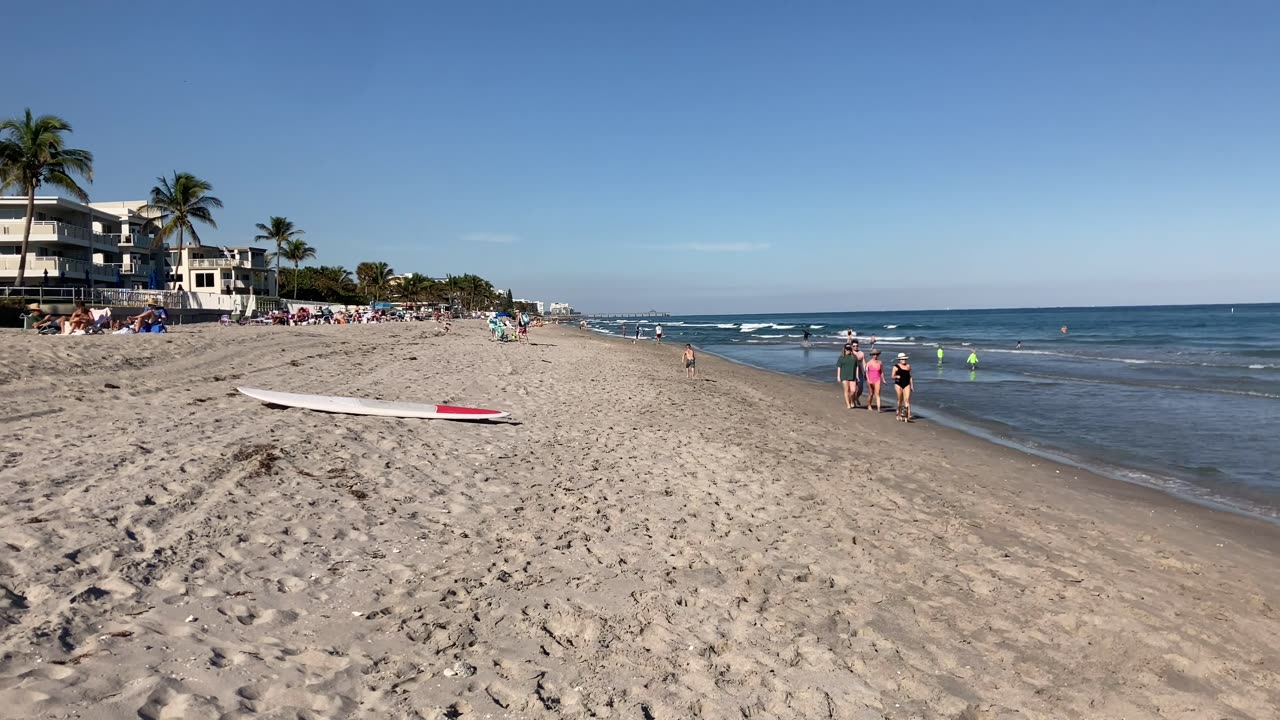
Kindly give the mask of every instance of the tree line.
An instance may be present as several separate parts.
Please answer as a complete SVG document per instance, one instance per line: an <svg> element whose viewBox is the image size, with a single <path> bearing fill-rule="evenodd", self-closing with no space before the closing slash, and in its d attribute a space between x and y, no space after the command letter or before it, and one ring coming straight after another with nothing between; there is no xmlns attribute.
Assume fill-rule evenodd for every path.
<svg viewBox="0 0 1280 720"><path fill-rule="evenodd" d="M415 273L398 276L386 262L361 262L354 273L340 266L301 267L301 263L316 258L317 251L302 237L306 234L285 216L272 216L264 223L257 223L254 241L274 244L273 259L280 296L289 284L295 299L353 304L390 300L405 302L447 304L466 310L493 309L516 309L509 290L500 294L488 280L469 274L438 279ZM88 194L75 177L89 184L93 179L93 155L90 151L67 147L65 136L73 132L71 124L56 115L35 116L28 107L23 115L0 122L0 192L17 191L28 199L15 286L23 286L37 189L43 186L58 188L80 202L89 202ZM212 211L223 208L222 200L212 195L213 185L191 173L174 171L171 177L158 177L147 203L139 211L148 218L146 231L154 234L152 251L163 251L173 239L180 263L187 238L199 246L198 224L218 228ZM293 264L292 269L281 270L281 260Z"/></svg>

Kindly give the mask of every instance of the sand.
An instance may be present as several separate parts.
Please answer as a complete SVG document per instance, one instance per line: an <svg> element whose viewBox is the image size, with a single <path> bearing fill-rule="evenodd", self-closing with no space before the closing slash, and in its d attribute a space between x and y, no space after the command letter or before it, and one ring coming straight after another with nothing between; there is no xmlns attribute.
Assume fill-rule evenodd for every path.
<svg viewBox="0 0 1280 720"><path fill-rule="evenodd" d="M875 718L1058 718L1271 719L1280 707L1280 534L1276 527L1194 506L962 436L926 421L910 425L842 407L838 389L701 357L702 381L684 381L676 348L613 341L572 329L535 329L531 346L491 344L477 322L446 337L424 324L297 328L183 327L164 337L45 337L0 332L0 717L9 718ZM235 393L237 385L496 407L513 411L513 423L471 424L328 415L267 407Z"/></svg>

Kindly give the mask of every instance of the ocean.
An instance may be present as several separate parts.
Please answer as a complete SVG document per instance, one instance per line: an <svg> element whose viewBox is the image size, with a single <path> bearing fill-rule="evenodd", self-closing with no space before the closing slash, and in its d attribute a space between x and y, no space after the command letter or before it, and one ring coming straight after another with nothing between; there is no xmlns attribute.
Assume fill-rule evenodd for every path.
<svg viewBox="0 0 1280 720"><path fill-rule="evenodd" d="M690 316L641 321L645 337L652 340L654 324L663 324L664 342L685 343L740 363L831 383L832 403L840 402L834 379L834 367L846 330L852 328L866 351L873 336L887 366L898 352L910 353L917 386L913 406L919 416L1001 443L1121 480L1153 487L1196 501L1280 521L1280 304L1024 309ZM632 335L636 320L597 320L589 323L593 331L618 335L624 322ZM971 372L964 363L970 351L978 352L979 369ZM802 346L806 328L812 335L809 349ZM937 363L936 347L944 348L944 363ZM892 387L885 387L885 398L892 401Z"/></svg>

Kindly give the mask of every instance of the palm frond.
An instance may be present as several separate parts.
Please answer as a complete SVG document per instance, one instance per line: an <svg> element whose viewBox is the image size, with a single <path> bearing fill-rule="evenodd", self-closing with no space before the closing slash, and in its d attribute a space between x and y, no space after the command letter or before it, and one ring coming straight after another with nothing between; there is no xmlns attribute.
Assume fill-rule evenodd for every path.
<svg viewBox="0 0 1280 720"><path fill-rule="evenodd" d="M44 179L44 184L60 188L70 194L76 199L85 202L89 202L89 196L87 192L76 183L74 179L62 171L52 170L54 171L46 171Z"/></svg>

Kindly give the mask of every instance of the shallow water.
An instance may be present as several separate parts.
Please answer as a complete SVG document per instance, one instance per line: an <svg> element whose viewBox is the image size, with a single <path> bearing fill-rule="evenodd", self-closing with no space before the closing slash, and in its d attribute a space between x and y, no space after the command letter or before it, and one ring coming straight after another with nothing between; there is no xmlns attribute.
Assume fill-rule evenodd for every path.
<svg viewBox="0 0 1280 720"><path fill-rule="evenodd" d="M986 310L675 317L662 321L667 341L694 345L746 364L791 373L834 384L834 366L846 329L853 328L866 351L874 334L887 365L898 352L912 353L918 410L969 432L1072 462L1113 477L1154 486L1196 499L1280 519L1280 304L1257 305ZM591 325L598 332L618 333L622 322L633 332L635 321L599 321ZM979 353L979 369L971 372L963 363L971 350ZM805 328L812 334L810 348L802 347ZM939 366L935 354L940 344L945 361ZM651 338L653 322L645 321L645 336Z"/></svg>

